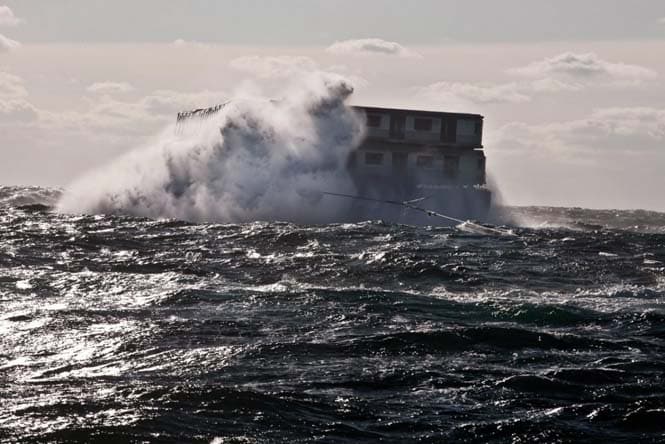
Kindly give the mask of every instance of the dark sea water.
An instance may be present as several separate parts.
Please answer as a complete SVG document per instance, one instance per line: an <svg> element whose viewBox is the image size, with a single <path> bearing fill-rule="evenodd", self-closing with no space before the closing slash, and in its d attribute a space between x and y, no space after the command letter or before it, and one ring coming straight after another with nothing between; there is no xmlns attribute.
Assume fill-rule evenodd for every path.
<svg viewBox="0 0 665 444"><path fill-rule="evenodd" d="M379 222L309 226L261 222L237 225L206 225L115 216L68 216L49 211L59 192L45 189L0 187L0 441L5 442L197 442L210 443L335 442L417 442L610 443L665 442L665 215L647 212L541 208L505 209L523 222L508 235L480 233L460 228L416 227Z"/></svg>

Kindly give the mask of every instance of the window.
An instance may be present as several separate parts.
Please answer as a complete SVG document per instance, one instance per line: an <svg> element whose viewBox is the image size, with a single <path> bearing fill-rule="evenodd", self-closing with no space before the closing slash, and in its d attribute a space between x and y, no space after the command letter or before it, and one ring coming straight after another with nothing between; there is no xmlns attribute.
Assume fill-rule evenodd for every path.
<svg viewBox="0 0 665 444"><path fill-rule="evenodd" d="M390 116L390 137L396 139L404 139L405 137L406 115L399 113L392 113Z"/></svg>
<svg viewBox="0 0 665 444"><path fill-rule="evenodd" d="M480 120L476 120L475 122L475 126L474 131L475 129L475 135L481 135L482 131L482 121Z"/></svg>
<svg viewBox="0 0 665 444"><path fill-rule="evenodd" d="M374 153L369 152L365 153L365 164L368 165L372 165L376 166L381 165L383 164L383 160L384 154L382 153Z"/></svg>
<svg viewBox="0 0 665 444"><path fill-rule="evenodd" d="M414 129L417 131L431 131L433 126L433 124L432 119L426 118L415 118L414 121Z"/></svg>
<svg viewBox="0 0 665 444"><path fill-rule="evenodd" d="M444 174L451 178L456 178L458 174L459 170L459 156L446 155L444 158Z"/></svg>
<svg viewBox="0 0 665 444"><path fill-rule="evenodd" d="M377 128L381 127L382 117L381 115L375 114L368 114L367 117L367 126L370 127Z"/></svg>
<svg viewBox="0 0 665 444"><path fill-rule="evenodd" d="M448 143L455 143L457 139L457 119L448 117L442 121L441 136L441 141Z"/></svg>
<svg viewBox="0 0 665 444"><path fill-rule="evenodd" d="M457 134L463 136L471 136L475 134L476 128L476 121L469 119L459 119L457 123Z"/></svg>
<svg viewBox="0 0 665 444"><path fill-rule="evenodd" d="M417 156L416 160L416 164L418 167L427 168L432 168L434 165L434 157L432 156Z"/></svg>

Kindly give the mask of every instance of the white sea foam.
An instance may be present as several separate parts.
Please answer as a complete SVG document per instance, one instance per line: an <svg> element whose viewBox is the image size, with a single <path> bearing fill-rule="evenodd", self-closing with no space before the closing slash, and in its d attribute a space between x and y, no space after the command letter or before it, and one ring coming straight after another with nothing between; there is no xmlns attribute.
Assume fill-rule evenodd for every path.
<svg viewBox="0 0 665 444"><path fill-rule="evenodd" d="M287 90L284 99L276 101L259 98L237 97L206 121L196 121L197 130L178 135L173 127L167 129L152 145L132 152L110 165L88 174L69 186L58 203L58 210L65 213L126 214L156 218L175 218L200 222L244 222L258 220L285 220L304 223L337 221L350 203L344 199L325 199L318 190L326 189L354 191L346 167L348 154L362 139L364 125L361 119L344 103L354 89L346 80L336 75L318 73L309 75Z"/></svg>

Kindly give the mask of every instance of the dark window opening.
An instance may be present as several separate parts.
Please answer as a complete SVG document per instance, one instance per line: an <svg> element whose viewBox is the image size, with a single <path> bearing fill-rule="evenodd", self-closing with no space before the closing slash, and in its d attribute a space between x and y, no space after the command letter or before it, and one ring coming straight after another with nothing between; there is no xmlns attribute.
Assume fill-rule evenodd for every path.
<svg viewBox="0 0 665 444"><path fill-rule="evenodd" d="M432 119L424 118L415 118L414 123L414 129L418 131L431 131L433 126L433 124Z"/></svg>
<svg viewBox="0 0 665 444"><path fill-rule="evenodd" d="M434 165L434 157L432 156L417 156L416 160L416 164L418 167L427 168L432 168Z"/></svg>
<svg viewBox="0 0 665 444"><path fill-rule="evenodd" d="M406 119L404 114L392 114L390 118L390 137L396 139L405 139L405 123Z"/></svg>
<svg viewBox="0 0 665 444"><path fill-rule="evenodd" d="M383 160L384 154L382 153L365 153L365 164L368 165L381 165L383 164Z"/></svg>
<svg viewBox="0 0 665 444"><path fill-rule="evenodd" d="M444 156L444 171L445 175L451 178L457 178L459 171L459 156Z"/></svg>
<svg viewBox="0 0 665 444"><path fill-rule="evenodd" d="M376 128L381 127L382 115L370 114L368 115L367 116L367 126L370 127Z"/></svg>
<svg viewBox="0 0 665 444"><path fill-rule="evenodd" d="M475 135L480 135L482 132L482 121L478 120L479 121L475 121L475 125L474 130Z"/></svg>
<svg viewBox="0 0 665 444"><path fill-rule="evenodd" d="M446 118L442 120L441 133L441 141L449 143L456 143L457 127L457 120L454 118Z"/></svg>

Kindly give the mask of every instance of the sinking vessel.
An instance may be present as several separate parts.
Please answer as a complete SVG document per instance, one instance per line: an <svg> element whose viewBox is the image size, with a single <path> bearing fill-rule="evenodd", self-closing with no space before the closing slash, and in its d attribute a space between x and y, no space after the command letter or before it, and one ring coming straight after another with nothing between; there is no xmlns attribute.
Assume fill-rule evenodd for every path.
<svg viewBox="0 0 665 444"><path fill-rule="evenodd" d="M461 218L484 219L490 207L492 195L486 184L486 159L482 145L483 115L358 106L354 108L366 118L366 137L361 145L350 155L349 168L359 194L401 201L423 199L422 205L435 211Z"/></svg>
<svg viewBox="0 0 665 444"><path fill-rule="evenodd" d="M352 212L355 218L364 220L381 218L395 222L422 224L432 223L426 212L405 211L405 205L385 205L380 201L407 202L407 208L417 202L420 207L462 219L486 219L492 200L492 193L486 185L486 159L483 148L483 116L476 114L362 106L353 107L365 124L365 136L361 144L349 154L347 167L356 189L356 196L368 199L357 199ZM203 108L178 114L177 123L196 117L205 118L220 111L225 105L219 105L209 108Z"/></svg>

